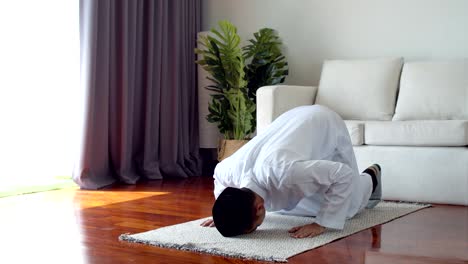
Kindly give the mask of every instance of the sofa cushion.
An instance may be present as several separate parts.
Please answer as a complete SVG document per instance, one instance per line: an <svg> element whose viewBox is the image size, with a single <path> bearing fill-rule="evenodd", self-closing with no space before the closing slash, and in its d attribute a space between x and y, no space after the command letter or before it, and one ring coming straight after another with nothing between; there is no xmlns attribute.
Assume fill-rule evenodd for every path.
<svg viewBox="0 0 468 264"><path fill-rule="evenodd" d="M397 58L393 59L357 60L333 60L325 61L323 67L317 97L316 103L327 106L339 114L343 119L360 120L391 120L394 113L396 96L402 64L402 58Z"/></svg>
<svg viewBox="0 0 468 264"><path fill-rule="evenodd" d="M400 90L395 115L393 120L439 120L468 119L468 59L463 60L404 63L400 84Z"/></svg>
<svg viewBox="0 0 468 264"><path fill-rule="evenodd" d="M468 120L428 120L426 121L369 121L365 123L365 144L370 145L390 145L413 146L464 146L468 145Z"/></svg>
<svg viewBox="0 0 468 264"><path fill-rule="evenodd" d="M352 145L356 146L363 145L364 143L364 121L348 120L344 120L345 123L351 138Z"/></svg>

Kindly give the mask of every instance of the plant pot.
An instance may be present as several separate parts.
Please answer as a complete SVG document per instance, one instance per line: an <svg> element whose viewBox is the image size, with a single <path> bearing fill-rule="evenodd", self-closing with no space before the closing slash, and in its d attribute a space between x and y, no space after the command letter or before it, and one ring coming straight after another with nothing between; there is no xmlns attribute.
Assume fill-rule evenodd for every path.
<svg viewBox="0 0 468 264"><path fill-rule="evenodd" d="M250 140L232 140L220 139L218 145L218 161L220 161L220 162L230 156L234 153L249 141Z"/></svg>

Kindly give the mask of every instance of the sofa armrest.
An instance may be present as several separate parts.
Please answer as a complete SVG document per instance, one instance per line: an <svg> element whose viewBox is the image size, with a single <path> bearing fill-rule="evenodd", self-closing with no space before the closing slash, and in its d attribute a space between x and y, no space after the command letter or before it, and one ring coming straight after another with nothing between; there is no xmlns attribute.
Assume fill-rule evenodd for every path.
<svg viewBox="0 0 468 264"><path fill-rule="evenodd" d="M301 86L279 85L273 86L265 86L258 89L256 94L257 100L257 134L261 133L271 122L283 113L298 106L314 104L317 91L317 87L311 86Z"/></svg>

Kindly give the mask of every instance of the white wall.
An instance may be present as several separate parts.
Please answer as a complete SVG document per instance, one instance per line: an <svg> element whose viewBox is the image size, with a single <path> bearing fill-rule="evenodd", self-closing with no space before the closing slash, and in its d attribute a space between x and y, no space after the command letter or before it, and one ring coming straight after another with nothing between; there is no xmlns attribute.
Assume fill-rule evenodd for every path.
<svg viewBox="0 0 468 264"><path fill-rule="evenodd" d="M363 58L401 56L408 60L462 57L468 57L468 0L202 0L202 29L207 30L216 25L217 21L227 19L236 25L243 40L251 38L252 33L263 27L270 27L277 30L284 43L285 54L288 58L290 73L286 83L302 85L318 85L323 59L344 58Z"/></svg>

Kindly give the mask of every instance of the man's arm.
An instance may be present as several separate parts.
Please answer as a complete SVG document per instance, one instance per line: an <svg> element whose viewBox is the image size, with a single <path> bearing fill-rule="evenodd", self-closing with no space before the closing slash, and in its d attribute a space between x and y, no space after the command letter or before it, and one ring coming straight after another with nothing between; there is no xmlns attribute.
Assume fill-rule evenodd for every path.
<svg viewBox="0 0 468 264"><path fill-rule="evenodd" d="M216 200L220 194L224 191L225 188L226 190L226 186L224 186L224 185L220 183L220 181L215 178L214 181L214 195Z"/></svg>
<svg viewBox="0 0 468 264"><path fill-rule="evenodd" d="M214 194L216 200L217 198L226 187L224 186L215 178L214 183ZM214 222L212 218L210 218L201 223L200 226L207 227L215 227L215 226Z"/></svg>

